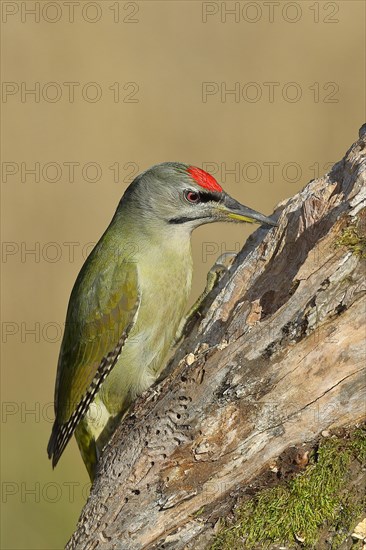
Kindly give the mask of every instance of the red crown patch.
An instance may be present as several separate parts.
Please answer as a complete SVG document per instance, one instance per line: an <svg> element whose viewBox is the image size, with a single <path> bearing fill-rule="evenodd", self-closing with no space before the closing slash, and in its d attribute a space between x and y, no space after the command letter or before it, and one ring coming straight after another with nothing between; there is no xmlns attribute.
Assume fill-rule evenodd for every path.
<svg viewBox="0 0 366 550"><path fill-rule="evenodd" d="M214 177L205 171L199 168L191 166L187 169L189 173L196 183L197 183L202 187L210 191L218 192L222 192L223 190Z"/></svg>

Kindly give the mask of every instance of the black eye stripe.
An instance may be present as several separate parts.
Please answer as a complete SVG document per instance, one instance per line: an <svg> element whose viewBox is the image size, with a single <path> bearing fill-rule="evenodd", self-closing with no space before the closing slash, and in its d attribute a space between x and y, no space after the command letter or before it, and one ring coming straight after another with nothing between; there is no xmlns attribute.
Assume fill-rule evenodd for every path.
<svg viewBox="0 0 366 550"><path fill-rule="evenodd" d="M209 201L219 202L220 200L220 195L216 194L217 193L208 192L204 191L206 192L201 192L199 193L201 201L202 202L211 202Z"/></svg>
<svg viewBox="0 0 366 550"><path fill-rule="evenodd" d="M211 201L218 202L222 199L221 198L219 194L206 191L198 191L194 190L190 189L192 190L186 190L185 193L186 198L190 193L193 193L199 196L199 201L196 202L198 203L206 203Z"/></svg>

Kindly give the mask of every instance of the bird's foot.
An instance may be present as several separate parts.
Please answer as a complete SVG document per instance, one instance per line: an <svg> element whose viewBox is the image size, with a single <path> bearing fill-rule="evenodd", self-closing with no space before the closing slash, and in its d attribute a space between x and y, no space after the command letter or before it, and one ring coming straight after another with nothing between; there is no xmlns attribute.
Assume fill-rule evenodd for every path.
<svg viewBox="0 0 366 550"><path fill-rule="evenodd" d="M230 270L234 260L236 258L236 254L232 252L228 252L223 254L222 254L208 272L206 286L203 292L188 312L181 322L174 344L177 345L182 338L188 331L191 324L197 317L201 317L205 300L209 294L222 278L225 273Z"/></svg>

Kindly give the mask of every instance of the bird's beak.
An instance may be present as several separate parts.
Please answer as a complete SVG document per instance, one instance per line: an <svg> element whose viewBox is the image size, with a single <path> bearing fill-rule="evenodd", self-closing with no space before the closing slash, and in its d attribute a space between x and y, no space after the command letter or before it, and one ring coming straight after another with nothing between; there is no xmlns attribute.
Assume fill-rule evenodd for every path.
<svg viewBox="0 0 366 550"><path fill-rule="evenodd" d="M231 197L229 195L225 194L224 198L220 205L220 209L224 215L226 217L230 219L244 222L265 224L272 226L277 226L276 222L258 212L243 205Z"/></svg>

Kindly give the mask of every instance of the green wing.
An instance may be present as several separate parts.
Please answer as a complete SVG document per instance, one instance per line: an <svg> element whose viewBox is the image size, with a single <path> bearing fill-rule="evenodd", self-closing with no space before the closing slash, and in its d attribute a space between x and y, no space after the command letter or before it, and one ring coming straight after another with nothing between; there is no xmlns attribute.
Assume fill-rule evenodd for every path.
<svg viewBox="0 0 366 550"><path fill-rule="evenodd" d="M101 247L97 245L83 267L77 279L71 295L67 314L65 330L59 357L55 393L55 408L56 418L48 448L48 454L55 466L79 422L83 418L101 385L116 363L128 334L134 323L139 303L139 297L136 265L106 252L108 247Z"/></svg>

